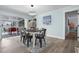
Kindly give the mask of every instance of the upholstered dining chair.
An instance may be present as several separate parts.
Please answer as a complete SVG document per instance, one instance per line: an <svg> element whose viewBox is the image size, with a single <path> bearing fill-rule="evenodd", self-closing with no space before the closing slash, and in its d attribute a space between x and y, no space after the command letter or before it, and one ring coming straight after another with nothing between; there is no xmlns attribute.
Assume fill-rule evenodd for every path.
<svg viewBox="0 0 79 59"><path fill-rule="evenodd" d="M35 40L35 46L38 38L39 39L40 47L41 49L42 47L42 41L43 39L46 46L46 40L45 39L46 33L46 29L43 28L40 32L40 33L35 35L36 39Z"/></svg>

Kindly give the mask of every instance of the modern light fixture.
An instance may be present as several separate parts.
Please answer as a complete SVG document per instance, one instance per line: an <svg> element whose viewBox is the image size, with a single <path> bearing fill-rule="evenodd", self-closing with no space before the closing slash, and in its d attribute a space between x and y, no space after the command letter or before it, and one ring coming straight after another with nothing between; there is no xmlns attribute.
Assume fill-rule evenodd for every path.
<svg viewBox="0 0 79 59"><path fill-rule="evenodd" d="M31 11L30 10L29 15L34 16L36 15L36 12L35 11Z"/></svg>
<svg viewBox="0 0 79 59"><path fill-rule="evenodd" d="M28 15L32 16L36 16L35 6L34 5L30 5L30 12L29 10Z"/></svg>

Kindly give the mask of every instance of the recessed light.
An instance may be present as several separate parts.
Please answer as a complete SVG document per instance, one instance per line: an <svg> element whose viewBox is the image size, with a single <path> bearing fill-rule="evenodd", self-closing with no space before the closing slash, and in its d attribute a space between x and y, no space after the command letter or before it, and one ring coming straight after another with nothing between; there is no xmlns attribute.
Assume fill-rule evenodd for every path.
<svg viewBox="0 0 79 59"><path fill-rule="evenodd" d="M31 5L31 7L34 7L34 5Z"/></svg>

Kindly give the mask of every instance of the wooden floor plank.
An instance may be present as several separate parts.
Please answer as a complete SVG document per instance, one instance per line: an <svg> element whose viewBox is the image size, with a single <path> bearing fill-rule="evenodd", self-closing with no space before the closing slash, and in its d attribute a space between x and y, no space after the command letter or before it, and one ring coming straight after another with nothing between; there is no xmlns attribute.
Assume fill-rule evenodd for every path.
<svg viewBox="0 0 79 59"><path fill-rule="evenodd" d="M70 40L72 39L68 40L65 40L53 38L47 37L46 39L47 43L45 48L45 46L42 48L38 48L36 49L40 51L37 52L42 53L74 53L75 51L74 47L77 47L75 46L79 47L79 42L76 40ZM31 53L31 48L29 48L21 42L20 41L20 37L18 36L14 36L16 37L11 37L2 39L2 41L0 41L0 53ZM38 45L37 44L37 46L38 46Z"/></svg>

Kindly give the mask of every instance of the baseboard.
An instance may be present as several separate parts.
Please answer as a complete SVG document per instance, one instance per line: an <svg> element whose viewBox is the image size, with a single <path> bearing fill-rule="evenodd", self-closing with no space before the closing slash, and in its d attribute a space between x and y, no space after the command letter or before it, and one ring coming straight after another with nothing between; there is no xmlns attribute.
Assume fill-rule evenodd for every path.
<svg viewBox="0 0 79 59"><path fill-rule="evenodd" d="M61 39L65 40L66 39L58 36L50 35L46 35L49 37L51 37Z"/></svg>

